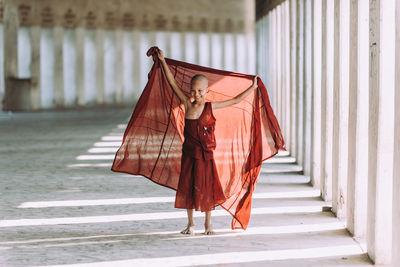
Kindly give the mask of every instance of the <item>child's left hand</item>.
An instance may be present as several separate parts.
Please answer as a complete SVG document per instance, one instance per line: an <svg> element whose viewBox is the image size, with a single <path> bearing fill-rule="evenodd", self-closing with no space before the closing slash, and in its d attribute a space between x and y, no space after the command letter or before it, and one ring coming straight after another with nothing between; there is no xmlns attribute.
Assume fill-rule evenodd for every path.
<svg viewBox="0 0 400 267"><path fill-rule="evenodd" d="M256 75L253 80L253 84L251 85L256 88L257 88L257 81L258 75Z"/></svg>

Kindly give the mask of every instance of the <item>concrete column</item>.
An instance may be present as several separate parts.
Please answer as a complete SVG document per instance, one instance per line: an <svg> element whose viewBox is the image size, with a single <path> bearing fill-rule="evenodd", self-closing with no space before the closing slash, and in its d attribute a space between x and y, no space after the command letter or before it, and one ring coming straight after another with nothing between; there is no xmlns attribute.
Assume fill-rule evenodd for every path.
<svg viewBox="0 0 400 267"><path fill-rule="evenodd" d="M196 42L196 34L192 32L185 32L187 33L182 33L184 34L185 44L185 61L194 64L198 63L197 62L198 57L197 56L197 50L198 42Z"/></svg>
<svg viewBox="0 0 400 267"><path fill-rule="evenodd" d="M296 36L297 52L297 57L296 62L297 66L296 71L297 81L296 85L297 97L296 99L297 103L297 110L296 114L297 118L297 123L296 128L298 129L297 138L297 153L296 157L299 164L303 166L304 164L304 140L305 108L304 84L305 84L304 78L305 46L305 37L304 24L305 20L304 11L305 3L301 0L297 0L297 32Z"/></svg>
<svg viewBox="0 0 400 267"><path fill-rule="evenodd" d="M275 37L277 40L277 44L275 52L277 56L277 62L276 60L277 68L277 73L276 71L277 81L276 92L277 100L276 98L277 103L276 108L276 115L277 119L281 126L283 124L282 119L282 89L283 91L282 82L283 75L282 70L282 58L283 54L282 47L283 43L282 42L282 7L281 9L282 4L275 7L276 11L277 19L276 17L277 23L277 28L276 26L277 31Z"/></svg>
<svg viewBox="0 0 400 267"><path fill-rule="evenodd" d="M236 56L237 60L236 61L236 67L237 71L241 73L245 73L246 71L246 57L247 59L246 50L246 39L244 34L243 33L240 33L236 34L236 41L237 45ZM270 84L268 82L267 86L269 90L269 88ZM265 48L265 51L268 52L267 48ZM211 54L211 52L206 53L209 54ZM210 65L209 62L208 65Z"/></svg>
<svg viewBox="0 0 400 267"><path fill-rule="evenodd" d="M306 0L304 8L304 33L305 35L304 46L305 51L304 52L304 94L304 132L303 130L304 138L304 160L303 169L305 175L311 176L311 162L313 155L312 145L313 109L313 73L313 42L312 44L313 36L313 0Z"/></svg>
<svg viewBox="0 0 400 267"><path fill-rule="evenodd" d="M369 110L368 99L368 90L364 90L369 87L368 81L369 73L368 61L369 57L368 51L369 47L368 37L369 39L368 15L369 11L368 0L352 0L350 3L350 39L349 78L349 88L350 92L349 97L349 138L347 196L347 205L346 214L347 228L354 237L359 238L365 237L366 227L367 200L368 168L368 115Z"/></svg>
<svg viewBox="0 0 400 267"><path fill-rule="evenodd" d="M335 5L334 54L334 84L333 127L333 143L332 166L332 209L338 218L344 218L346 214L345 209L345 204L347 185L347 172L348 138L348 116L349 108L348 104L349 90L348 61L349 53L349 1L335 1Z"/></svg>
<svg viewBox="0 0 400 267"><path fill-rule="evenodd" d="M400 139L395 137L394 142L394 154L393 197L393 231L392 235L393 239L393 244L392 249L393 253L392 266L400 266L400 253L398 253L400 250ZM395 103L400 103L400 5L399 1L396 1L395 14L396 35L395 46ZM396 137L400 136L400 105L396 104L395 107L395 129L394 136Z"/></svg>
<svg viewBox="0 0 400 267"><path fill-rule="evenodd" d="M236 71L235 68L235 42L234 35L231 33L224 33L223 36L224 47L223 51L224 57L224 69L230 71Z"/></svg>
<svg viewBox="0 0 400 267"><path fill-rule="evenodd" d="M5 107L9 106L7 102L10 101L7 95L11 93L10 91L11 89L8 80L9 77L18 77L18 46L15 44L18 44L18 29L19 25L18 18L18 12L16 7L10 3L11 1L7 0L4 4L4 15L3 19L4 31L3 35L4 37L4 44L3 51L5 56L4 61L4 70L5 88L4 92L5 102Z"/></svg>
<svg viewBox="0 0 400 267"><path fill-rule="evenodd" d="M84 102L85 106L91 106L95 105L97 96L96 81L96 65L97 60L96 55L96 41L95 30L89 29L85 29L84 46L84 74L85 78L84 83ZM108 71L106 71L105 74L106 81L113 83L111 88L115 88L115 80L109 81ZM114 93L110 95L107 95L107 101L113 102L115 98L115 90ZM113 47L107 50L106 56L110 56L113 51ZM114 66L114 62L109 62L110 68ZM107 52L111 50L111 53Z"/></svg>
<svg viewBox="0 0 400 267"><path fill-rule="evenodd" d="M53 28L54 48L54 101L55 107L65 107L64 86L64 82L63 77L64 79L63 58L63 51L64 31L63 27L58 25Z"/></svg>
<svg viewBox="0 0 400 267"><path fill-rule="evenodd" d="M122 33L122 49L123 53L122 60L122 99L122 103L131 105L134 101L134 86L133 81L134 65L133 46L134 46L132 33L131 31L123 30ZM162 47L165 47L164 43Z"/></svg>
<svg viewBox="0 0 400 267"><path fill-rule="evenodd" d="M64 95L64 103L66 107L73 107L77 104L75 103L76 97L76 64L77 58L75 40L75 29L64 29L63 54L63 73Z"/></svg>
<svg viewBox="0 0 400 267"><path fill-rule="evenodd" d="M171 46L170 54L167 54L166 57L172 58L178 60L183 60L184 55L183 54L183 50L181 46L182 44L181 40L182 38L182 34L178 32L171 32L170 35L170 48ZM137 43L136 40L135 43Z"/></svg>
<svg viewBox="0 0 400 267"><path fill-rule="evenodd" d="M115 32L115 100L118 104L123 102L124 95L123 84L123 59L124 55L123 44L123 33L121 29L116 29Z"/></svg>
<svg viewBox="0 0 400 267"><path fill-rule="evenodd" d="M2 112L3 108L3 103L5 88L5 80L4 73L5 75L4 68L4 41L0 42L0 112ZM0 24L0 40L4 40L4 29L3 24Z"/></svg>
<svg viewBox="0 0 400 267"><path fill-rule="evenodd" d="M205 33L200 33L198 38L199 42L198 46L199 52L198 50L198 54L202 55L199 58L199 64L203 66L210 66L210 57L206 56L209 55L211 53L210 49L210 45L209 34Z"/></svg>
<svg viewBox="0 0 400 267"><path fill-rule="evenodd" d="M333 64L333 57L334 13L334 1L332 0L322 1L322 64L321 73L322 85L321 98L322 100L321 105L322 127L321 136L321 141L323 146L321 150L321 192L322 198L326 201L332 201L332 145L333 123L332 125L333 117L333 71L334 73Z"/></svg>
<svg viewBox="0 0 400 267"><path fill-rule="evenodd" d="M340 83L341 79L340 66L341 61L340 40L340 25L341 21L340 6L340 0L338 1L334 1L334 8L333 51L333 106L332 115L333 119L332 128L332 154L330 155L331 159L331 163L332 169L331 168L332 178L332 211L338 216L337 212L338 200L338 185L339 151L339 139L340 125L339 125L342 115L339 108L340 104Z"/></svg>
<svg viewBox="0 0 400 267"><path fill-rule="evenodd" d="M284 102L285 107L284 111L285 121L285 129L283 134L286 142L286 147L289 152L291 148L291 142L290 144L291 136L291 131L290 127L291 119L291 77L290 73L291 69L291 64L290 57L291 53L290 46L291 48L290 35L290 31L291 27L290 22L290 1L284 1L285 15L285 27L284 31L285 39L284 48L285 46L285 67L284 71L285 75L285 104ZM268 69L268 61L266 58L266 64Z"/></svg>
<svg viewBox="0 0 400 267"><path fill-rule="evenodd" d="M104 82L105 82L104 76L105 72L104 59L104 44L105 40L104 35L104 30L102 29L96 29L96 45L95 43L96 49L96 88L97 92L96 97L96 102L99 104L104 104L105 100L105 86Z"/></svg>
<svg viewBox="0 0 400 267"><path fill-rule="evenodd" d="M290 61L291 68L290 72L291 80L290 88L291 116L290 128L291 132L290 147L291 147L290 154L291 156L296 157L298 152L297 147L297 134L298 130L297 125L297 115L296 117L297 109L297 92L296 88L297 84L297 77L296 73L297 65L296 61L297 55L296 37L297 35L297 0L290 0Z"/></svg>
<svg viewBox="0 0 400 267"><path fill-rule="evenodd" d="M311 182L314 187L319 188L321 181L321 151L322 147L321 136L322 129L321 128L322 119L321 114L322 107L321 104L322 100L321 83L321 64L322 60L321 47L322 34L321 29L321 17L322 9L321 11L322 1L314 1L313 6L314 11L313 14L313 70L312 68L313 76L313 114L312 147L312 155L313 153L312 161Z"/></svg>
<svg viewBox="0 0 400 267"><path fill-rule="evenodd" d="M4 50L6 55L5 60L5 78L12 77L18 77L18 46L15 44L18 44L18 30L19 26L18 17L18 13L17 8L13 5L8 2L10 1L5 1L3 23L4 21ZM6 85L6 92L7 90L7 83Z"/></svg>
<svg viewBox="0 0 400 267"><path fill-rule="evenodd" d="M141 66L140 61L140 33L138 30L134 30L132 34L133 42L133 70L132 68L133 73L131 73L131 74L133 78L133 101L136 103L140 96L141 95L140 80L141 75L143 75ZM172 52L170 49L170 53L165 56L167 57L171 57ZM171 42L172 40L172 35L171 33L171 37L169 41Z"/></svg>
<svg viewBox="0 0 400 267"><path fill-rule="evenodd" d="M211 58L211 64L213 68L215 68L219 69L223 68L223 41L222 37L220 33L212 33L211 36L212 49L211 50L212 57Z"/></svg>
<svg viewBox="0 0 400 267"><path fill-rule="evenodd" d="M367 250L370 257L376 264L390 264L392 257L391 253L392 237L392 209L394 138L394 69L395 63L393 54L395 41L395 24L394 20L395 0L370 0L370 7L370 91L369 98L370 104L369 111L369 162L368 171L369 175L368 188L368 213L367 236Z"/></svg>
<svg viewBox="0 0 400 267"><path fill-rule="evenodd" d="M40 26L31 26L30 29L31 51L32 55L31 56L31 63L30 67L31 77L31 89L30 93L31 103L31 110L38 110L42 107L41 102L41 81L40 79L41 75L40 71L41 71L40 65L41 65L40 43L41 35L41 30Z"/></svg>
<svg viewBox="0 0 400 267"><path fill-rule="evenodd" d="M346 218L347 188L348 166L348 151L349 149L348 144L349 118L349 38L350 4L348 0L341 0L340 5L340 60L340 94L339 105L340 119L339 126L340 128L339 133L339 157L338 161L339 165L338 174L337 205L337 216L340 218ZM347 155L344 157L340 155Z"/></svg>
<svg viewBox="0 0 400 267"><path fill-rule="evenodd" d="M270 24L271 26L271 33L270 54L270 67L271 65L270 72L270 100L272 108L275 109L276 107L276 85L277 87L276 78L276 26L276 10L272 10L273 11L270 11L271 20Z"/></svg>
<svg viewBox="0 0 400 267"><path fill-rule="evenodd" d="M75 37L76 44L76 54L77 58L76 63L76 69L75 67L76 72L77 88L77 92L76 96L77 98L76 102L78 106L83 106L85 103L85 84L84 65L85 61L84 60L84 43L85 29L81 26L80 26L76 28L76 39Z"/></svg>
<svg viewBox="0 0 400 267"><path fill-rule="evenodd" d="M285 21L286 17L285 2L280 3L280 11L281 17L280 21L281 25L280 27L281 43L281 54L280 52L281 58L280 60L281 64L281 85L280 89L281 93L280 106L280 115L282 128L281 128L283 136L286 138L285 134L286 132L286 81L287 77L286 66L286 59L287 55L286 46L287 42L286 41L286 32L285 34L286 26Z"/></svg>
<svg viewBox="0 0 400 267"><path fill-rule="evenodd" d="M245 10L245 15L248 19L245 20L246 38L247 44L247 73L254 74L255 74L256 70L256 65L255 58L256 60L255 47L255 26L254 28L255 22L255 1L253 0L245 0L245 6L246 12Z"/></svg>
<svg viewBox="0 0 400 267"><path fill-rule="evenodd" d="M42 92L41 93L41 98L42 108L54 108L54 69L55 71L54 64L54 34L53 29L49 28L43 28L41 32L41 37L40 52L42 60L40 65L41 71L40 70L41 78L40 76Z"/></svg>

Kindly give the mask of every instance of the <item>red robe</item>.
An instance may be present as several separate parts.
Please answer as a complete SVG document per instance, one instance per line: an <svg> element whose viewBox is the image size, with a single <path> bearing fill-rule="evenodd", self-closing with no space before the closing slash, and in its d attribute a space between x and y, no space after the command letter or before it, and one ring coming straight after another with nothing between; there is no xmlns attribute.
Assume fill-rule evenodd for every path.
<svg viewBox="0 0 400 267"><path fill-rule="evenodd" d="M213 111L216 121L215 131L216 147L214 151L214 158L220 182L227 199L221 206L233 216L231 229L246 229L250 218L251 206L251 197L256 185L262 162L278 153L278 150L286 150L284 140L278 122L270 105L267 90L259 77L257 81L258 88L237 104ZM116 153L111 170L117 172L121 172L144 176L156 183L177 190L178 186L184 137L185 110L183 105L170 86L156 54L158 47L151 47L146 55L153 56L154 63L148 75L149 79L137 103L123 136L122 144ZM197 73L205 75L209 81L209 91L206 96L206 102L221 101L232 98L251 86L254 76L250 75L214 69L166 58L167 63L178 85L189 98L190 94L190 79Z"/></svg>
<svg viewBox="0 0 400 267"><path fill-rule="evenodd" d="M216 145L214 132L216 120L212 112L212 107L210 102L206 102L200 117L197 119L185 119L184 136L184 141L182 149L181 168L179 181L175 201L175 208L193 209L203 211L209 211L214 209L218 205L226 201L226 197L220 182L216 165L213 155Z"/></svg>

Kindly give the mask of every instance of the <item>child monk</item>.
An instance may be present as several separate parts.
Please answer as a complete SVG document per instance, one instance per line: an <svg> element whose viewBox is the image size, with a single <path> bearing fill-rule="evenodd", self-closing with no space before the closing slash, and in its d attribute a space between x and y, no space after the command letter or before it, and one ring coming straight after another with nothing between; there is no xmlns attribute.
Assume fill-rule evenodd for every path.
<svg viewBox="0 0 400 267"><path fill-rule="evenodd" d="M224 101L206 102L205 98L209 89L207 76L199 74L194 75L191 80L191 85L190 94L193 100L186 96L176 82L165 60L162 50L158 50L157 55L161 62L168 81L173 90L184 105L185 111L184 143L182 148L181 169L175 201L175 208L182 208L187 209L188 223L186 228L180 233L194 235L194 230L193 209L205 212L205 229L204 234L208 235L215 234L212 229L211 220L211 210L214 210L215 206L222 204L226 198L220 183L213 155L213 151L216 146L214 132L216 120L212 113L213 110L229 106L240 102L255 89L257 88L257 76L254 77L253 84L247 89L235 97Z"/></svg>

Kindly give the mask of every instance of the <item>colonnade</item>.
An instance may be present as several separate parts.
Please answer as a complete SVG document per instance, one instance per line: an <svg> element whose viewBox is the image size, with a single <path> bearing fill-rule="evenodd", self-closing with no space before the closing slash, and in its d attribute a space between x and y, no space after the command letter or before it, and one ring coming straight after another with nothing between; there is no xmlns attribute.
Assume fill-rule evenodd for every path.
<svg viewBox="0 0 400 267"><path fill-rule="evenodd" d="M323 200L332 202L332 210L338 218L344 221L349 232L361 242L365 242L369 257L377 264L390 264L400 267L400 105L400 2L393 0L325 0L321 1L305 0L278 1L257 18L257 73L267 77L272 105L279 121L290 153L303 168L305 175L309 175L314 186L320 188Z"/></svg>
<svg viewBox="0 0 400 267"><path fill-rule="evenodd" d="M22 23L25 19L46 21L47 7L44 2L42 13L32 11L33 16L24 15L21 9L34 10L40 7L29 2L20 5L8 3L4 8L3 22L0 26L0 66L5 68L0 73L0 101L8 91L14 94L23 87L12 82L29 83L28 90L20 93L22 110L35 110L82 107L100 105L132 106L138 98L147 81L147 76L153 60L145 55L150 46L157 46L165 51L166 57L214 68L251 74L255 74L255 51L254 20L252 0L234 1L235 6L246 6L238 11L231 10L228 12L243 12L236 16L242 18L243 28L238 27L236 20L227 20L222 16L216 20L210 14L203 14L203 21L196 17L196 21L181 26L175 30L170 20L167 28L160 24L156 18L150 22L145 19L143 23L131 28L116 27L112 28L103 27L100 20L91 19L91 16L100 16L103 12L93 15L90 11L75 27L67 27L68 23L64 22L72 11L65 11L66 15L52 17L52 24ZM6 97L5 106L17 100ZM198 28L204 24L209 25L204 33ZM229 22L237 26L224 27ZM146 9L147 3L137 8ZM182 22L186 19L187 15L182 15ZM110 10L103 10L107 15ZM188 5L181 1L180 5ZM53 10L58 10L54 4ZM164 18L159 13L159 19ZM196 29L191 32L190 27ZM138 21L143 19L138 17Z"/></svg>

